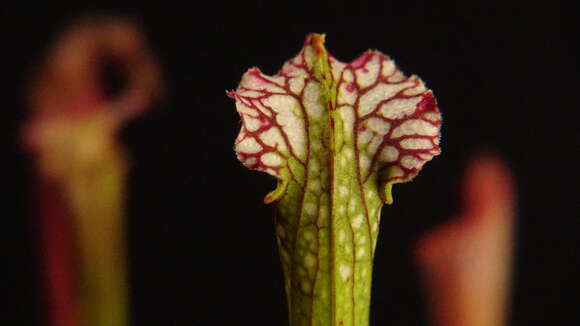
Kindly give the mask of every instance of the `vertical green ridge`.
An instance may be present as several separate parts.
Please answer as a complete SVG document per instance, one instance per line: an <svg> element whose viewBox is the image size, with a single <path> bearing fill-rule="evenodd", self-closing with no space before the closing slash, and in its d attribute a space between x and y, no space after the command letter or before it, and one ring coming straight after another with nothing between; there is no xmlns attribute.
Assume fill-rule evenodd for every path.
<svg viewBox="0 0 580 326"><path fill-rule="evenodd" d="M284 187L281 181L279 188L285 187L285 193L276 204L276 230L285 276L285 285L289 306L290 326L309 325L368 326L369 317L372 261L377 233L376 225L381 204L377 191L376 177L372 177L363 185L357 165L354 129L352 133L346 133L342 113L336 109L337 97L336 83L331 73L329 57L323 46L324 36L314 35L311 40L315 53L313 65L315 80L319 83L321 91L321 101L327 110L317 119L304 113L307 125L308 153L305 165L296 161L289 161L286 172L291 177Z"/></svg>

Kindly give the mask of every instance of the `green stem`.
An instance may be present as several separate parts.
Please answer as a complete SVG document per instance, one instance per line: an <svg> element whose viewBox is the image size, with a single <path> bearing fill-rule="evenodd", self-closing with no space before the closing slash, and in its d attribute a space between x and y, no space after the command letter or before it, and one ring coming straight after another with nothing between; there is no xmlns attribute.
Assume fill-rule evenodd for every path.
<svg viewBox="0 0 580 326"><path fill-rule="evenodd" d="M379 215L381 204L377 191L377 180L372 178L365 183L360 182L353 159L348 161L344 150L340 152L332 151L321 151L312 154L307 169L303 172L305 184L293 180L287 186L286 194L276 205L277 216L276 227L279 246L285 273L286 288L289 305L291 325L368 325L372 268L372 260L377 236ZM296 163L290 165L290 170L300 170L300 165ZM320 169L320 165L328 165L330 169ZM348 144L353 139L345 139Z"/></svg>
<svg viewBox="0 0 580 326"><path fill-rule="evenodd" d="M104 132L101 136L109 141L104 150L86 160L81 158L71 165L66 189L75 221L80 262L79 271L80 280L81 326L123 326L128 324L126 258L125 260L123 201L126 166L124 155L114 142L114 132L106 136Z"/></svg>

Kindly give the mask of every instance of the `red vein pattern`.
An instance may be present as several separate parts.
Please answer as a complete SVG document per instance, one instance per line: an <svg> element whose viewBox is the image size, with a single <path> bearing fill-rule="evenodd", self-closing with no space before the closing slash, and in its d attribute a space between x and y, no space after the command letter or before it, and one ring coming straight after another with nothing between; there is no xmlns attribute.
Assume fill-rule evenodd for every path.
<svg viewBox="0 0 580 326"><path fill-rule="evenodd" d="M439 153L439 129L442 121L433 96L416 75L406 78L388 57L376 51L369 51L351 63L345 64L330 56L322 46L323 36L310 35L298 55L287 62L277 74L269 78L254 67L244 75L237 90L228 92L235 102L243 124L234 145L238 158L249 168L269 173L279 179L278 188L266 197L266 203L276 202L276 232L284 270L291 325L368 325L372 260L377 239L381 200L390 203L390 184L411 180L426 161ZM380 196L379 181L386 187L385 197Z"/></svg>
<svg viewBox="0 0 580 326"><path fill-rule="evenodd" d="M390 58L376 51L369 51L345 67L338 83L338 108L353 109L354 117L349 113L345 114L347 121L353 119L353 129L356 140L357 152L361 153L358 158L364 181L368 180L369 175L378 168L386 169L385 182L404 182L412 179L425 163L440 152L439 144L441 119L432 92L426 89L423 83L417 76L405 77L396 67Z"/></svg>
<svg viewBox="0 0 580 326"><path fill-rule="evenodd" d="M356 135L359 163L365 181L376 168L385 168L385 182L404 182L413 179L425 163L440 152L439 146L441 117L432 93L417 76L405 77L390 58L376 51L368 51L350 64L343 64L330 56L332 75L337 78L337 109L343 111L354 110L343 114L347 129L346 133ZM286 63L280 72L271 78L263 74L256 68L251 69L244 75L237 91L228 92L229 96L235 99L242 122L242 128L236 142L236 151L239 159L249 168L264 171L280 179L280 170L290 156L304 165L307 154L306 119L303 114L315 117L321 116L324 106L319 103L320 83L313 78L313 69L306 56L312 56L307 47L298 56Z"/></svg>

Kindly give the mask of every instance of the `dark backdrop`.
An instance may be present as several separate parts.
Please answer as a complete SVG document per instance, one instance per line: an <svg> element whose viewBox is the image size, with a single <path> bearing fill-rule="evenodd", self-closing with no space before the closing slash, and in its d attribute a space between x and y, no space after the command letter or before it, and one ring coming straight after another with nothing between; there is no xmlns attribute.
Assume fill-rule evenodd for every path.
<svg viewBox="0 0 580 326"><path fill-rule="evenodd" d="M236 159L231 147L240 126L234 106L223 91L236 88L242 74L253 65L272 75L299 50L307 32L326 32L328 50L343 62L352 60L370 47L391 55L406 74L419 74L434 91L444 117L442 155L431 161L414 183L395 186L395 205L385 207L375 261L372 313L373 325L426 325L426 308L410 252L415 239L425 231L451 217L458 207L457 184L468 157L482 149L493 150L506 159L516 176L519 201L515 275L511 317L511 325L579 325L580 288L576 282L579 274L578 139L579 40L576 8L556 1L545 2L468 4L468 0L443 6L435 2L404 1L371 3L352 0L304 4L267 1L205 1L193 6L173 6L162 1L151 5L137 4L55 6L28 4L16 10L2 5L0 20L3 135L6 190L3 201L2 264L9 275L0 281L2 295L7 299L0 307L0 319L14 325L42 324L36 221L32 213L31 159L20 151L16 135L25 110L23 85L27 75L65 25L82 14L96 11L129 14L139 18L164 68L167 96L145 117L133 122L122 134L134 162L129 181L128 239L130 266L132 310L134 325L286 325L286 314L281 271L275 244L271 209L261 203L264 195L274 187L274 180L266 175L246 170Z"/></svg>

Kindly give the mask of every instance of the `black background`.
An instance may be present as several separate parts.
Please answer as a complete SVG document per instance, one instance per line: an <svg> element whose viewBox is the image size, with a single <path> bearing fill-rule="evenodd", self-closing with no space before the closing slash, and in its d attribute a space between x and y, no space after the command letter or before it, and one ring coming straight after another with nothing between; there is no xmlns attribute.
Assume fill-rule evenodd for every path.
<svg viewBox="0 0 580 326"><path fill-rule="evenodd" d="M41 325L40 267L36 239L36 220L32 213L31 158L22 152L16 136L26 111L24 85L32 68L61 30L80 15L93 12L127 14L139 19L163 67L167 94L146 116L135 121L124 130L123 139L133 159L128 198L128 237L133 325L283 325L287 323L281 271L274 239L271 209L260 201L276 182L267 175L246 170L236 159L232 149L240 124L232 101L225 96L225 89L235 89L244 71L258 65L265 73L273 74L300 49L307 32L326 32L328 50L341 61L351 61L368 48L378 49L394 58L402 71L420 76L434 92L444 117L442 155L433 160L413 183L394 187L395 205L383 208L381 231L375 259L372 311L372 325L427 325L426 308L410 250L420 234L452 217L459 205L456 189L467 160L481 150L493 150L507 161L515 174L519 201L514 287L510 325L579 325L580 288L576 282L580 274L578 189L579 59L578 9L556 1L535 3L490 2L480 5L465 1L443 5L438 2L403 1L374 3L353 1L321 1L309 4L266 1L206 2L179 7L168 3L52 6L44 4L27 4L16 10L3 6L0 17L2 98L3 172L7 194L3 195L2 263L8 275L0 280L1 294L6 300L0 307L0 319L14 325Z"/></svg>

